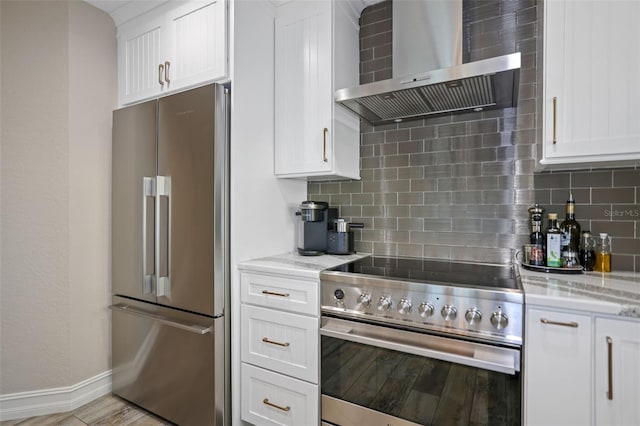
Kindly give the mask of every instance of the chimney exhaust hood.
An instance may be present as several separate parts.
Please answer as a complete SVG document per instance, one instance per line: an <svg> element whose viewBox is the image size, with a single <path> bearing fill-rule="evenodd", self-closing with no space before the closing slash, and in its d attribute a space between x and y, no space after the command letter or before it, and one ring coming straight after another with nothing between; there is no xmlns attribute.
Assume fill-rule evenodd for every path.
<svg viewBox="0 0 640 426"><path fill-rule="evenodd" d="M462 64L462 1L442 0L401 1L397 0L393 3L393 78L349 88L340 89L335 92L335 101L343 105L374 125L396 122L438 114L513 107L517 106L521 52Z"/></svg>

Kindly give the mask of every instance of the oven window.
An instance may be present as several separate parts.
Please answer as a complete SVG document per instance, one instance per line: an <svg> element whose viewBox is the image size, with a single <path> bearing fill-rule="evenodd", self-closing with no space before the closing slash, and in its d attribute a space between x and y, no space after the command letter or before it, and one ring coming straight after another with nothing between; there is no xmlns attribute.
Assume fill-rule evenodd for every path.
<svg viewBox="0 0 640 426"><path fill-rule="evenodd" d="M510 375L371 346L330 337L322 336L321 372L321 390L323 394L395 417L424 425L454 424L459 425L519 425L521 421L521 382L519 373Z"/></svg>

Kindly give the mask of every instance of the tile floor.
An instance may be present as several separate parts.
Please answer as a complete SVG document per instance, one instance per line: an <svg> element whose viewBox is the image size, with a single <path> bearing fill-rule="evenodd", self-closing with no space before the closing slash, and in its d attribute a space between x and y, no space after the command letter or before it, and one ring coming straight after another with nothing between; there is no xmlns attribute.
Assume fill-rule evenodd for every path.
<svg viewBox="0 0 640 426"><path fill-rule="evenodd" d="M0 426L83 426L90 425L145 426L160 426L171 425L171 423L164 421L118 397L108 394L84 405L70 412L0 422Z"/></svg>

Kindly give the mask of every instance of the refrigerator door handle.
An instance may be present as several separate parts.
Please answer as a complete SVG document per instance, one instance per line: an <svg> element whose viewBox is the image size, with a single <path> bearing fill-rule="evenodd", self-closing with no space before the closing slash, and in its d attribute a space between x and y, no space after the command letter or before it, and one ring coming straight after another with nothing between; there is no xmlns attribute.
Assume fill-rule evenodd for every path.
<svg viewBox="0 0 640 426"><path fill-rule="evenodd" d="M157 276L156 295L158 297L164 296L169 298L170 294L171 236L171 178L167 176L156 176L156 187L157 191L156 204L156 272Z"/></svg>
<svg viewBox="0 0 640 426"><path fill-rule="evenodd" d="M155 237L154 233L155 227L155 214L156 182L155 177L143 177L143 184L142 239L143 283L143 294L152 294L154 290L155 264Z"/></svg>
<svg viewBox="0 0 640 426"><path fill-rule="evenodd" d="M213 333L213 326L207 327L194 324L185 324L174 320L164 316L138 309L130 306L124 303L117 303L119 304L110 305L109 309L122 312L141 317L153 320L160 323L189 332L201 335L209 333Z"/></svg>

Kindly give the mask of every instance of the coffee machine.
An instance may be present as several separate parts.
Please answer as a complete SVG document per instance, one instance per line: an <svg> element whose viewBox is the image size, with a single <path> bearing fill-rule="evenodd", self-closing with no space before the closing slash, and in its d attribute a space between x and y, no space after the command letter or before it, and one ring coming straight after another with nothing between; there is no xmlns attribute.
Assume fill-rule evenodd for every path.
<svg viewBox="0 0 640 426"><path fill-rule="evenodd" d="M301 218L298 224L298 254L308 256L320 255L326 252L328 232L332 228L334 220L338 217L338 208L329 208L328 203L315 201L303 201L299 207L301 209L295 214Z"/></svg>

